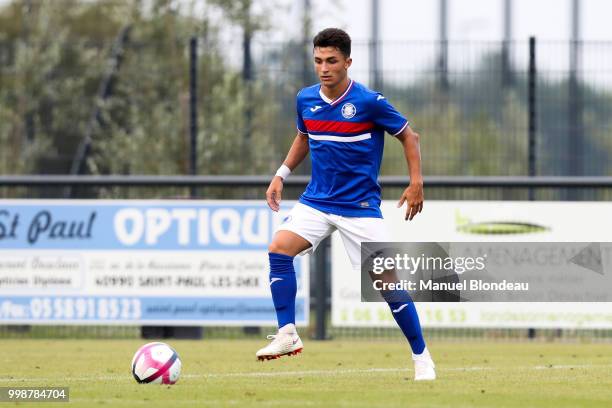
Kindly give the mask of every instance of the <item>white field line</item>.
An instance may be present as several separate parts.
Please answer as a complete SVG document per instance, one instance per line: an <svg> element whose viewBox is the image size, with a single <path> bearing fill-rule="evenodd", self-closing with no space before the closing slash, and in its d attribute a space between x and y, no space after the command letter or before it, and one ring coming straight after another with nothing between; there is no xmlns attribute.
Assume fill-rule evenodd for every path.
<svg viewBox="0 0 612 408"><path fill-rule="evenodd" d="M335 376L351 374L370 374L383 373L412 372L412 369L403 367L404 368L384 368L350 369L316 370L290 371L260 372L213 373L205 374L184 374L180 378L208 378L212 379L223 378L247 378L251 377L258 378L274 377L297 376ZM478 366L466 367L439 367L436 371L445 372L484 371L525 370L573 369L588 368L603 368L612 367L612 364L604 364L600 365L594 364L558 365L544 365L516 367L482 367ZM129 373L124 374L93 376L69 377L47 377L25 378L0 378L0 384L8 382L36 382L53 381L54 383L58 381L102 381L123 380L131 377Z"/></svg>

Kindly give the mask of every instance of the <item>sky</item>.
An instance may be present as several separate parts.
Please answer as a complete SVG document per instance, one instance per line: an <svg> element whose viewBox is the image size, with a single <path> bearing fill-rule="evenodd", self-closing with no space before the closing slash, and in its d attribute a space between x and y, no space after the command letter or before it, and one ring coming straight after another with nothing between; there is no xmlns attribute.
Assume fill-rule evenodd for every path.
<svg viewBox="0 0 612 408"><path fill-rule="evenodd" d="M386 75L391 75L393 70L421 69L433 63L438 35L438 16L439 0L380 0L380 39L386 44L383 48L382 65ZM513 0L513 20L512 37L519 44L514 51L514 64L525 67L527 63L527 40L533 34L543 46L538 48L538 68L542 70L568 70L569 48L567 44L571 30L571 0ZM448 36L450 41L475 43L450 50L450 69L460 70L463 63L468 67L482 56L482 52L497 45L493 43L502 39L502 22L503 0L448 0ZM324 28L332 26L343 28L349 32L354 42L354 73L359 81L368 71L368 56L366 47L359 47L358 44L367 42L370 36L371 0L310 0L313 20L313 34ZM303 0L254 0L256 10L265 10L274 29L260 36L256 41L283 41L288 38L300 38L301 28L300 22ZM581 0L581 36L584 41L612 41L612 25L609 20L612 15L612 0ZM601 44L584 50L582 56L583 72L593 78L603 78L605 72L612 72L612 45ZM230 28L226 34L227 41L233 45L230 60L238 64L242 54L240 49L241 33ZM205 4L207 0L175 0L184 4L194 1ZM10 0L0 0L0 5L5 4ZM60 0L44 0L56 2L60 6ZM612 76L609 82L612 87Z"/></svg>
<svg viewBox="0 0 612 408"><path fill-rule="evenodd" d="M389 45L383 52L382 66L386 70L414 68L422 68L432 63L435 56L435 45L439 29L438 14L439 0L380 0L380 39ZM538 68L543 71L567 70L569 63L569 47L567 42L571 35L572 0L513 0L512 38L518 44L513 55L516 65L526 67L528 54L527 43L529 37L534 35L542 46L538 48ZM448 36L450 41L477 43L477 46L466 46L450 52L450 69L461 69L460 64L478 59L483 51L497 45L492 43L503 39L503 0L448 0ZM371 0L310 0L313 19L313 34L331 25L348 30L355 44L368 41L371 31ZM612 15L612 0L581 0L580 36L585 41L603 41L612 42L612 25L609 20ZM600 81L612 82L612 78L603 77L602 71L612 72L612 45L593 45L582 52L582 64L584 75ZM282 5L290 17L281 21L275 20L280 28L271 36L267 33L266 38L280 39L289 37L299 38L301 29L299 19L302 12L302 0L270 0ZM354 66L362 66L361 76L366 76L368 55L364 50L353 54ZM416 42L408 50L394 44Z"/></svg>
<svg viewBox="0 0 612 408"><path fill-rule="evenodd" d="M381 11L381 37L385 40L434 40L437 36L438 26L437 15L439 0L379 0ZM514 5L514 38L518 40L534 35L543 40L563 40L569 37L571 0L512 0ZM503 0L447 0L449 5L449 37L458 40L480 40L489 41L501 38L501 28ZM314 17L313 29L317 31L328 26L337 26L348 30L356 41L368 39L370 31L370 8L371 0L310 0ZM584 40L612 40L612 29L609 20L612 15L612 0L581 0L582 8L582 32ZM273 23L280 25L276 37L299 34L299 22L302 0L253 0L257 4L278 6L277 20L272 12ZM207 0L175 0L179 3L193 1L205 3ZM0 5L6 5L11 0L0 0ZM61 6L61 0L42 0L54 2Z"/></svg>
<svg viewBox="0 0 612 408"><path fill-rule="evenodd" d="M381 11L381 37L386 40L433 40L437 37L438 27L438 0L379 0ZM543 40L563 40L570 37L570 24L571 0L513 0L514 12L514 38L518 40L534 35ZM502 37L502 18L503 0L448 0L449 14L449 37L458 40L496 40ZM330 0L310 0L312 5L314 31L332 25L349 30L355 40L365 40L370 36L370 0L335 0L336 5L330 5ZM582 0L582 32L584 40L612 40L612 29L608 19L612 14L612 2L608 0ZM295 16L299 16L302 0L281 0L280 3L290 4ZM299 27L292 26L285 29L295 32Z"/></svg>

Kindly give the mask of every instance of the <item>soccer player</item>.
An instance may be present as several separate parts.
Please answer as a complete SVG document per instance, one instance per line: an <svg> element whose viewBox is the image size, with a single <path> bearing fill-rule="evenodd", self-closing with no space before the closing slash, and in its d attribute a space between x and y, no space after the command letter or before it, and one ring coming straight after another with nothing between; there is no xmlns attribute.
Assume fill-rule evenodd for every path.
<svg viewBox="0 0 612 408"><path fill-rule="evenodd" d="M407 203L405 220L411 219L423 209L423 185L420 163L419 135L411 129L408 122L381 94L372 91L348 77L348 70L351 65L351 38L341 29L329 28L317 34L313 41L314 67L321 83L302 89L297 96L297 134L284 162L273 178L266 193L267 203L274 212L279 210L284 179L299 165L310 151L312 164L312 179L283 224L279 227L269 247L270 286L279 326L278 334L269 337L273 342L256 352L258 360L273 359L302 352L303 344L295 329L295 310L296 280L293 262L295 256L313 251L321 241L335 231L339 231L353 268L360 271L360 243L366 241L391 241L380 211L381 191L377 181L383 153L385 131L394 136L402 144L410 174L410 183L400 197L398 208ZM435 380L434 364L426 347L414 303L406 296L402 302L392 297L385 297L396 321L412 348L416 380Z"/></svg>

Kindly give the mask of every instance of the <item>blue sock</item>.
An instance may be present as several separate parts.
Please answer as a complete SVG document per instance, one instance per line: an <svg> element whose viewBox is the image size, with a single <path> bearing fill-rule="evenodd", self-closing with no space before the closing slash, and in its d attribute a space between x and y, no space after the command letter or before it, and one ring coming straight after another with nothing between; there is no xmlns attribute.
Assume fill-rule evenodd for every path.
<svg viewBox="0 0 612 408"><path fill-rule="evenodd" d="M419 319L414 303L406 291L394 291L392 292L382 292L383 297L387 302L392 312L394 318L400 328L410 344L413 354L421 354L425 348L425 342L423 337Z"/></svg>
<svg viewBox="0 0 612 408"><path fill-rule="evenodd" d="M279 328L291 323L295 324L295 299L297 291L297 285L295 272L293 264L293 257L287 255L274 253L269 253L270 271L269 277L271 293L277 316L278 324Z"/></svg>

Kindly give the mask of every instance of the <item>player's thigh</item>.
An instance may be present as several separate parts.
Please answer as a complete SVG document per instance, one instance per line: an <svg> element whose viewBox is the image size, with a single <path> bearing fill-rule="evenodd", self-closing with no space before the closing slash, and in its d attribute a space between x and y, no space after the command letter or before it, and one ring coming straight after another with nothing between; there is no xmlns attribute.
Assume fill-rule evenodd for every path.
<svg viewBox="0 0 612 408"><path fill-rule="evenodd" d="M390 241L390 234L383 218L342 217L336 225L339 232L352 265L354 269L360 269L361 261L361 244L364 242L386 242Z"/></svg>
<svg viewBox="0 0 612 408"><path fill-rule="evenodd" d="M307 253L314 251L322 240L334 231L335 227L330 223L325 214L319 211L298 202L290 212L288 216L277 229L274 237L269 247L269 252L282 253L291 256Z"/></svg>

